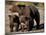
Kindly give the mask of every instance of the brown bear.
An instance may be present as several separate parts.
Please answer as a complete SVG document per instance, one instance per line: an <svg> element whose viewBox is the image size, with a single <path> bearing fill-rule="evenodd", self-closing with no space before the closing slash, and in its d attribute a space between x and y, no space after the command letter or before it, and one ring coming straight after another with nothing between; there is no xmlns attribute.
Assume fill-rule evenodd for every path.
<svg viewBox="0 0 46 35"><path fill-rule="evenodd" d="M17 16L18 18L16 18L16 21L13 22L16 22L17 21L17 26L16 27L18 28L16 30L18 31L19 25L21 23L19 22L19 18L20 16L22 16L22 15L25 16L25 20L24 20L25 23L25 20L27 21L29 20L29 23L28 24L29 24L29 28L28 31L31 31L33 29L33 25L34 25L34 18L36 22L37 25L36 28L39 29L39 24L40 24L40 15L38 9L35 7L34 6L18 5L17 6L13 6L13 8L10 9L10 11L15 13L15 12L18 12L19 13L19 17ZM9 28L11 28L11 31L13 31L12 27L13 28L13 26ZM23 20L22 18L21 20ZM21 10L21 13L20 10ZM12 25L12 24L9 24ZM18 20L18 21L17 20Z"/></svg>
<svg viewBox="0 0 46 35"><path fill-rule="evenodd" d="M37 8L33 6L29 6L23 5L18 5L19 8L23 10L22 15L24 15L26 19L29 19L29 30L27 31L31 31L33 28L34 22L34 18L36 22L36 25L37 23L36 29L39 29L40 20L40 16L39 12Z"/></svg>
<svg viewBox="0 0 46 35"><path fill-rule="evenodd" d="M10 31L13 32L13 29L16 23L16 30L15 30L17 33L19 26L20 23L19 18L18 7L15 5L13 5L9 10L11 11L11 15L9 15L10 21Z"/></svg>

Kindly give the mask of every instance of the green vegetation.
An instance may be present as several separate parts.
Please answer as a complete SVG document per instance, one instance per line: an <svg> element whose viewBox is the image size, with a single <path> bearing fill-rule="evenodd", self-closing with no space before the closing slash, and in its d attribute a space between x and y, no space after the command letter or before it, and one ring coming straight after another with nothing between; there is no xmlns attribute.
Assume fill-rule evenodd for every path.
<svg viewBox="0 0 46 35"><path fill-rule="evenodd" d="M5 2L10 5L11 4L19 5L17 4L21 5L25 5L32 6L30 5L40 7L44 7L44 3L34 2L19 2L11 1L7 1L9 2Z"/></svg>

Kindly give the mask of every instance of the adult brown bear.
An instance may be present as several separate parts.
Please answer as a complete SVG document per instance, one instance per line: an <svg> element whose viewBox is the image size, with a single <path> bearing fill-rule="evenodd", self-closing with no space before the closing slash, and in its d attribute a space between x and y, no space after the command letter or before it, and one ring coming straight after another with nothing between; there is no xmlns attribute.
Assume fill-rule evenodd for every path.
<svg viewBox="0 0 46 35"><path fill-rule="evenodd" d="M17 6L24 11L22 13L26 18L27 19L29 19L29 30L27 31L31 31L33 27L34 23L34 18L36 22L36 25L37 23L36 29L39 29L40 19L40 15L38 9L36 7L32 6L20 5ZM28 18L28 17L29 17L30 18Z"/></svg>
<svg viewBox="0 0 46 35"><path fill-rule="evenodd" d="M38 9L36 7L33 6L26 6L26 5L17 5L17 6L13 6L13 8L10 9L10 11L12 11L12 14L14 12L14 13L18 12L19 13L19 16L22 16L22 15L26 17L24 19L26 19L26 21L29 20L29 30L28 31L31 31L33 27L34 24L34 18L36 22L37 25L36 28L39 29L39 24L40 24L40 15ZM18 28L16 30L18 31L19 25L21 23L19 22L19 17L15 19L18 20L17 22L17 26L16 27ZM14 27L14 26L12 26L13 23L12 24L10 24L12 27L10 27L12 29L11 31L13 31L13 28L12 27ZM20 10L22 10L20 11ZM24 22L26 22L24 21ZM23 20L23 19L22 19ZM15 21L16 22L16 21Z"/></svg>

